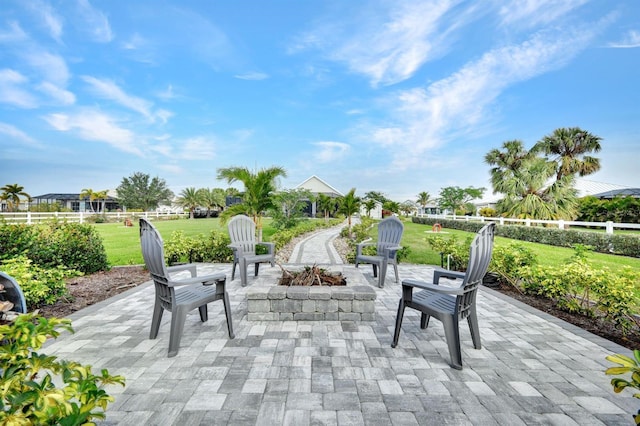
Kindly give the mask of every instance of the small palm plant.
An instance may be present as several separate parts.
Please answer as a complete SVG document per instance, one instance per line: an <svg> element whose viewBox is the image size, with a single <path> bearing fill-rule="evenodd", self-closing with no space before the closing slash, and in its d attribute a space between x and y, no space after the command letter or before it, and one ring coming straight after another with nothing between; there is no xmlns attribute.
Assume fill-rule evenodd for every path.
<svg viewBox="0 0 640 426"><path fill-rule="evenodd" d="M619 393L626 388L634 388L640 390L640 350L634 350L633 352L635 360L629 357L621 354L610 355L605 358L619 366L609 368L604 372L608 375L620 375L630 373L630 381L622 378L613 378L611 381L612 386L615 393ZM633 417L636 425L640 425L640 409ZM640 392L633 395L636 398L640 399Z"/></svg>

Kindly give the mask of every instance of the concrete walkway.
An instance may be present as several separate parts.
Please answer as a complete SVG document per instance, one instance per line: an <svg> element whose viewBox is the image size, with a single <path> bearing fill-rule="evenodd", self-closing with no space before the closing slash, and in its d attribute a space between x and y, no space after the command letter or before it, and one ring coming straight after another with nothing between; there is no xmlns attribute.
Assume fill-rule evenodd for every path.
<svg viewBox="0 0 640 426"><path fill-rule="evenodd" d="M630 351L482 287L477 302L483 349L474 350L467 327L461 327L464 370L451 370L442 327L435 319L426 331L419 328L419 314L407 311L398 348L390 348L400 289L391 276L383 289L378 289L370 268L359 268L377 293L375 322L330 321L277 321L247 322L245 294L255 279L251 276L248 287L241 287L239 279L228 283L236 337L229 341L221 302L209 306L209 322L201 323L196 311L188 316L178 356L167 359L170 315L166 314L157 340L148 339L155 290L149 283L72 315L75 334L65 334L47 346L45 352L92 365L96 372L103 368L127 378L127 386L108 389L117 400L108 407L106 424L133 425L436 425L630 425L640 403L629 394L614 394L604 370L609 366L605 355ZM339 261L328 242L336 234L326 231L304 241L294 256L302 262ZM430 267L400 264L400 277L428 279L432 271ZM223 271L230 278L230 265L202 265L202 273Z"/></svg>

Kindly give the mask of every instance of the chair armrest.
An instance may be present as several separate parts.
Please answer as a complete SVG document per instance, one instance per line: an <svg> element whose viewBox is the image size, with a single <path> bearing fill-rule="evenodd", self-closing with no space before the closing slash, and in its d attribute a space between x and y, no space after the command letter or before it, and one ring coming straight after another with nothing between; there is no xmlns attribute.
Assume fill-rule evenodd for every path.
<svg viewBox="0 0 640 426"><path fill-rule="evenodd" d="M433 284L422 281L411 279L402 280L403 289L405 287L410 287L422 289L431 291L443 294L447 294L460 295L464 294L464 289L457 287L452 287L443 285Z"/></svg>
<svg viewBox="0 0 640 426"><path fill-rule="evenodd" d="M195 264L185 264L183 265L178 265L167 267L167 272L171 273L180 272L186 270L190 271L192 277L195 277L197 274L197 268Z"/></svg>
<svg viewBox="0 0 640 426"><path fill-rule="evenodd" d="M384 248L384 255L387 257L393 257L392 254L402 249L404 247L400 246L390 246Z"/></svg>
<svg viewBox="0 0 640 426"><path fill-rule="evenodd" d="M268 251L268 254L274 254L275 250L275 243L269 242L259 242L255 244L257 245L261 245L266 247Z"/></svg>
<svg viewBox="0 0 640 426"><path fill-rule="evenodd" d="M232 243L227 246L228 247L232 249L234 253L234 256L238 257L242 257L243 255L243 250L241 245Z"/></svg>
<svg viewBox="0 0 640 426"><path fill-rule="evenodd" d="M433 277L433 284L438 284L440 278L457 279L464 279L466 274L464 272L447 270L448 269L435 269Z"/></svg>
<svg viewBox="0 0 640 426"><path fill-rule="evenodd" d="M356 249L356 256L358 256L362 254L362 250L363 248L369 246L373 246L377 244L373 242L367 242L373 240L370 238L366 240L365 240L362 242L357 244Z"/></svg>
<svg viewBox="0 0 640 426"><path fill-rule="evenodd" d="M168 285L172 287L187 285L201 284L206 286L215 284L219 281L223 281L226 280L226 275L223 273L217 273L215 274L199 276L194 276L190 278L174 280L169 281Z"/></svg>

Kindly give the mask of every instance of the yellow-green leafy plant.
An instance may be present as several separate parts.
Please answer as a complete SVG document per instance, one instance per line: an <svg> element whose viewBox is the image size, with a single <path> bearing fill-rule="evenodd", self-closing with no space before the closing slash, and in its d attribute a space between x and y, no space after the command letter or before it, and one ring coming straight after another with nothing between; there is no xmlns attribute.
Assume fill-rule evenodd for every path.
<svg viewBox="0 0 640 426"><path fill-rule="evenodd" d="M623 375L628 374L630 380L619 378L614 378L611 380L611 384L615 393L620 393L626 388L632 388L640 390L640 350L633 350L634 359L621 354L610 355L605 358L618 366L608 368L605 372L608 375ZM640 409L637 413L632 416L637 426L640 425ZM636 392L633 397L640 399L640 392Z"/></svg>
<svg viewBox="0 0 640 426"><path fill-rule="evenodd" d="M0 425L93 425L92 419L104 419L107 405L115 400L104 389L104 385L117 384L124 385L125 381L124 376L113 376L104 368L99 375L93 374L90 366L71 361L58 359L57 357L38 352L49 338L57 338L62 330L73 332L70 320L54 318L48 319L33 313L18 316L12 323L0 325Z"/></svg>

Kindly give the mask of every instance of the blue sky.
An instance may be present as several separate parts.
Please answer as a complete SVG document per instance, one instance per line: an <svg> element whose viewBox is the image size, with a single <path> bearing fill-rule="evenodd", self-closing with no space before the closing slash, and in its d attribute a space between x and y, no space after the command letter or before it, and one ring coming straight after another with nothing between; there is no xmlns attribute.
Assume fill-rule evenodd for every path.
<svg viewBox="0 0 640 426"><path fill-rule="evenodd" d="M406 1L279 0L267 1L58 0L1 0L0 15L0 185L20 183L31 196L52 192L115 189L123 179L138 171L163 178L176 194L186 187L228 187L215 177L218 167L284 167L289 175L280 181L281 188L292 188L314 174L344 193L355 186L358 195L377 190L398 201L413 199L423 190L435 197L444 186L487 187L490 195L489 168L483 161L485 153L510 139L522 139L528 148L556 128L577 126L602 137L601 170L588 180L640 187L640 7L637 0L609 1L566 0Z"/></svg>

